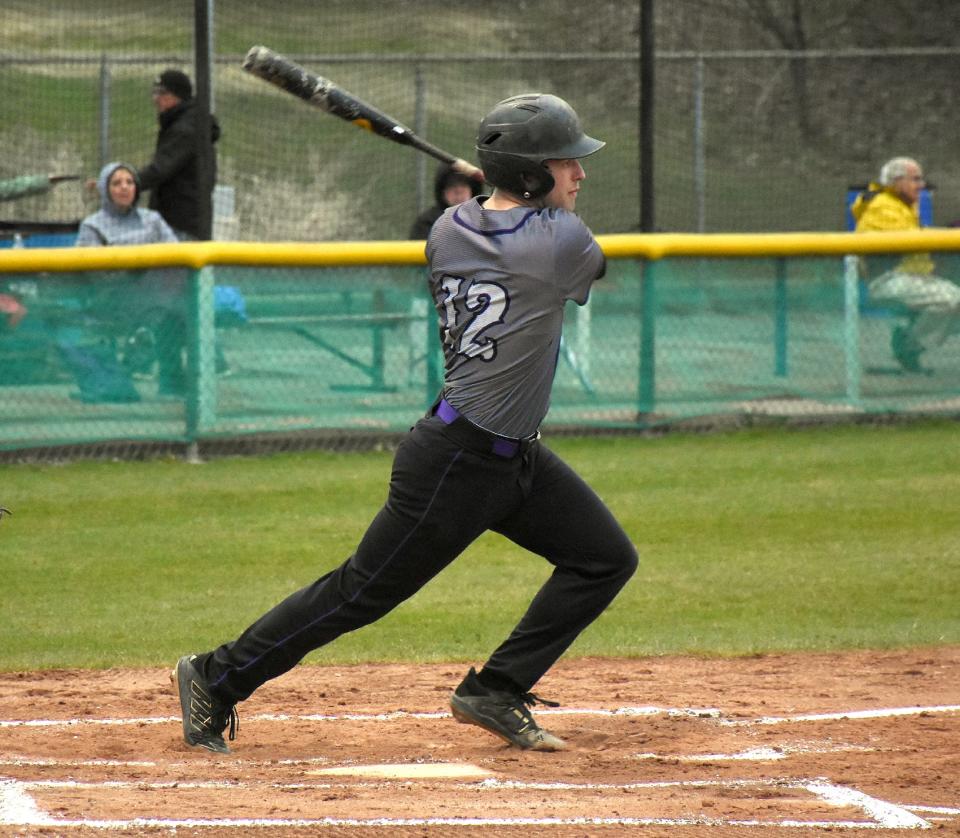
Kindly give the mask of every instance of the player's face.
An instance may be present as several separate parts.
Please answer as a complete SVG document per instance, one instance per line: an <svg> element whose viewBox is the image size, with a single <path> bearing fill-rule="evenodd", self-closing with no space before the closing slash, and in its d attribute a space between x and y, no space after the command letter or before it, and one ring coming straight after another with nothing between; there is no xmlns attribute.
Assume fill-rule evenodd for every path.
<svg viewBox="0 0 960 838"><path fill-rule="evenodd" d="M111 176L108 183L108 192L111 202L120 209L128 209L133 205L136 194L136 184L132 173L125 169L119 168Z"/></svg>
<svg viewBox="0 0 960 838"><path fill-rule="evenodd" d="M546 206L570 211L574 210L581 182L586 176L579 159L546 160L546 166L555 179L555 185L545 198Z"/></svg>

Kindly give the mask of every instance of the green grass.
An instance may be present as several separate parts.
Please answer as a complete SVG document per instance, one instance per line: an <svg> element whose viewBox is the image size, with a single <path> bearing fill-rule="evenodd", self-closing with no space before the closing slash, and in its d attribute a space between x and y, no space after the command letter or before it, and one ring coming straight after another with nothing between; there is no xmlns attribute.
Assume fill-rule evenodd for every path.
<svg viewBox="0 0 960 838"><path fill-rule="evenodd" d="M554 439L553 444L603 495L641 551L641 569L611 608L582 635L570 654L635 656L660 653L743 654L774 650L818 650L960 643L960 529L956 509L960 478L956 423L802 430L773 429L653 438ZM0 502L16 513L0 522L4 616L0 624L0 670L161 664L186 651L210 647L231 638L287 593L311 581L347 557L384 498L391 457L386 453L336 454L322 452L217 460L198 466L176 461L0 466ZM341 663L362 660L482 660L513 626L546 573L546 564L489 533L424 590L383 620L313 654L310 659Z"/></svg>

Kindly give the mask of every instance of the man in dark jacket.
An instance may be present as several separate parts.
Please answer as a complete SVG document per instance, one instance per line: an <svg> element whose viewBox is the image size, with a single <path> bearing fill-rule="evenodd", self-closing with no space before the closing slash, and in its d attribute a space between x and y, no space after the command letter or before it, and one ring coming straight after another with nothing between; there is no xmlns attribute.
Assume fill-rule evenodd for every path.
<svg viewBox="0 0 960 838"><path fill-rule="evenodd" d="M215 117L210 116L211 142L209 171L204 172L199 160L196 133L199 116L190 79L184 72L168 68L155 80L152 95L160 126L153 160L139 170L141 189L150 192L149 208L158 210L181 240L208 240L211 236L211 215L208 202L216 180L216 156L212 146L219 139L220 129Z"/></svg>

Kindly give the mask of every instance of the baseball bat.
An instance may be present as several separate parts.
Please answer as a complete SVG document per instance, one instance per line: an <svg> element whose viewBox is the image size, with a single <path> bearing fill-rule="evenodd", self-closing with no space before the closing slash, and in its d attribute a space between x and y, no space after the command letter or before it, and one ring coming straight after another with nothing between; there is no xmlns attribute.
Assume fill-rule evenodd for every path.
<svg viewBox="0 0 960 838"><path fill-rule="evenodd" d="M247 52L242 66L244 70L302 99L310 104L375 134L400 144L410 146L450 165L454 170L478 180L483 181L483 172L475 166L429 143L397 120L348 92L330 80L312 73L288 58L264 46L254 46Z"/></svg>

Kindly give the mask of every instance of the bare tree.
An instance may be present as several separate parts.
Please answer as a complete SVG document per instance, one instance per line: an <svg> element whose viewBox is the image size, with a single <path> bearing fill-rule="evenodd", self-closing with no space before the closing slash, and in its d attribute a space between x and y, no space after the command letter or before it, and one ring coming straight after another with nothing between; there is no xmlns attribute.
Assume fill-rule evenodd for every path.
<svg viewBox="0 0 960 838"><path fill-rule="evenodd" d="M869 7L869 0L853 2L813 2L809 0L743 0L744 5L756 25L771 36L778 48L799 52L826 46L832 35L862 20ZM804 139L813 141L820 133L811 105L808 59L799 56L790 61L790 75L798 126Z"/></svg>

